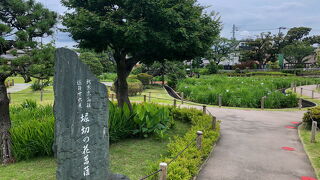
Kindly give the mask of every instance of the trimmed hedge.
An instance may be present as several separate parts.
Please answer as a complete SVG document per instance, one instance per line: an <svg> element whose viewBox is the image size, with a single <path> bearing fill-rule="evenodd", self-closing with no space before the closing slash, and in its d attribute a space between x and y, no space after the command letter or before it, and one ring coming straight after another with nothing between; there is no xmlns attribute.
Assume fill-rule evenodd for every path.
<svg viewBox="0 0 320 180"><path fill-rule="evenodd" d="M130 96L134 96L141 93L143 90L143 84L137 79L132 78L128 78L127 80L128 86L128 95ZM113 84L111 88L112 91L115 92L115 85Z"/></svg>
<svg viewBox="0 0 320 180"><path fill-rule="evenodd" d="M149 85L151 81L153 78L153 76L146 73L141 73L137 75L137 79L141 81L143 85Z"/></svg>
<svg viewBox="0 0 320 180"><path fill-rule="evenodd" d="M188 132L182 137L175 137L168 145L168 153L164 156L156 163L152 164L149 171L145 174L148 174L158 170L160 162L169 162L180 152L192 141L195 143L191 146L174 161L168 166L168 180L187 180L191 179L198 174L200 167L208 156L212 150L213 146L219 138L220 134L220 127L218 123L215 131L212 130L212 117L208 115L203 115L202 111L194 109L182 109L172 108L171 113L174 119L193 124ZM196 133L198 130L203 131L203 139L202 150L197 149L195 140L197 136ZM159 174L157 174L152 177L152 179L158 179Z"/></svg>

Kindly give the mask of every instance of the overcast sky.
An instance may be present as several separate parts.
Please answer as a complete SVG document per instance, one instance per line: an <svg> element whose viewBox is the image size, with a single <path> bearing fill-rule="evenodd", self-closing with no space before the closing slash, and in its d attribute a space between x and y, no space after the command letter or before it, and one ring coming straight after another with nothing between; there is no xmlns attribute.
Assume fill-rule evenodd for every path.
<svg viewBox="0 0 320 180"><path fill-rule="evenodd" d="M282 27L292 28L293 27L304 26L313 28L312 34L320 34L320 13L319 9L320 5L320 0L198 0L199 3L206 6L210 6L206 11L215 11L220 13L221 18L223 25L223 29L221 33L221 36L229 38L232 36L232 27L234 23L238 29L236 33L237 39L241 39L255 36L263 32L279 33L277 28ZM66 46L71 47L74 43L67 33L57 32L54 38L58 47ZM63 7L62 7L59 0L37 0L42 3L48 8L62 14L67 10Z"/></svg>

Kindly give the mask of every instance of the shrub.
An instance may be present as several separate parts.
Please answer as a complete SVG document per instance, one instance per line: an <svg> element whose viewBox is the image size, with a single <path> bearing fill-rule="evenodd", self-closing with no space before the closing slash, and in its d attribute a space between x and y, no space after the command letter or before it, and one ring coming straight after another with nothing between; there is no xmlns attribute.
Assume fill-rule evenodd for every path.
<svg viewBox="0 0 320 180"><path fill-rule="evenodd" d="M33 109L37 108L37 104L36 101L28 99L26 99L22 104L21 102L21 107L24 108L28 108Z"/></svg>
<svg viewBox="0 0 320 180"><path fill-rule="evenodd" d="M157 135L158 137L163 138L166 131L174 124L168 108L166 107L153 104L148 104L144 103L144 104L134 106L134 114L135 112L134 120L135 124L136 123L137 127L133 132L134 135L137 135L141 137L148 137L148 135L153 134Z"/></svg>
<svg viewBox="0 0 320 180"><path fill-rule="evenodd" d="M149 85L151 80L152 80L153 76L145 73L141 73L137 75L137 79L141 81L143 85Z"/></svg>
<svg viewBox="0 0 320 180"><path fill-rule="evenodd" d="M246 69L248 67L250 69L257 69L258 63L255 61L244 61L246 62L241 62L241 64L236 64L234 67L235 69L238 68L242 70Z"/></svg>
<svg viewBox="0 0 320 180"><path fill-rule="evenodd" d="M293 74L298 75L302 73L302 70L294 69L284 69L280 71L283 73L289 74Z"/></svg>
<svg viewBox="0 0 320 180"><path fill-rule="evenodd" d="M114 104L113 105L110 101L109 126L110 141L115 142L128 137L132 137L136 136L141 137L147 137L151 135L155 135L160 138L164 138L165 133L173 124L173 120L170 114L168 107L152 104L145 103L141 104L133 104L133 113L131 113L126 103L123 108L120 108Z"/></svg>
<svg viewBox="0 0 320 180"><path fill-rule="evenodd" d="M12 148L14 156L17 161L29 159L33 157L44 156L53 156L52 146L54 141L54 118L52 106L36 106L34 107L22 105L20 106L16 106L11 108L12 127L10 132L12 136ZM165 132L173 125L172 116L169 111L168 107L145 103L143 104L133 104L133 114L126 105L122 108L120 108L116 105L110 102L109 121L109 126L110 142L116 142L122 139L130 137L145 137L155 135L160 138L165 137Z"/></svg>
<svg viewBox="0 0 320 180"><path fill-rule="evenodd" d="M31 89L34 91L39 91L50 85L50 81L40 82L41 81L36 81L31 85Z"/></svg>
<svg viewBox="0 0 320 180"><path fill-rule="evenodd" d="M211 74L217 74L218 72L218 66L215 62L211 61L209 65L206 66L207 70L208 68L208 73Z"/></svg>
<svg viewBox="0 0 320 180"><path fill-rule="evenodd" d="M134 96L141 93L143 90L143 86L141 82L137 80L138 81L129 81L128 83L128 87L129 91L128 92L129 96Z"/></svg>
<svg viewBox="0 0 320 180"><path fill-rule="evenodd" d="M131 113L127 105L125 104L123 108L119 108L117 105L110 102L109 117L109 128L110 142L116 142L122 139L129 137L132 133L132 132L135 128L135 124L133 119L135 115Z"/></svg>
<svg viewBox="0 0 320 180"><path fill-rule="evenodd" d="M174 161L169 165L168 170L168 180L188 180L193 178L198 172L199 168L203 162L208 156L212 149L213 145L218 139L220 135L219 132L219 124L214 132L212 129L212 117L208 115L204 115L201 111L194 109L182 109L172 108L171 113L174 119L183 121L188 122L192 124L192 126L188 132L182 137L175 137L168 145L168 153L164 156L156 163L151 166L148 173L156 171L160 162L169 162L191 142L195 142L191 146ZM198 150L195 144L196 132L200 130L203 131L203 140L202 149ZM154 179L158 179L158 174L152 177Z"/></svg>
<svg viewBox="0 0 320 180"><path fill-rule="evenodd" d="M10 112L12 120L12 127L10 131L13 144L12 145L12 151L14 156L17 161L39 156L52 156L53 154L52 147L54 139L54 118L52 110L52 106L41 106L37 107L36 105L28 106L22 105L19 107L12 107Z"/></svg>
<svg viewBox="0 0 320 180"><path fill-rule="evenodd" d="M141 73L143 73L146 68L145 65L141 64L142 65L136 65L136 67L134 67L131 73L132 74L137 75Z"/></svg>
<svg viewBox="0 0 320 180"><path fill-rule="evenodd" d="M143 86L141 82L142 81L136 80L138 79L129 78L127 79L128 85L128 95L130 96L134 96L142 92L143 90ZM111 90L115 92L115 85L113 84L111 88Z"/></svg>
<svg viewBox="0 0 320 180"><path fill-rule="evenodd" d="M201 68L200 70L199 68L199 73L202 75L209 75L209 72L207 68Z"/></svg>
<svg viewBox="0 0 320 180"><path fill-rule="evenodd" d="M312 120L317 121L317 124L320 129L320 107L318 106L319 107L315 107L310 109L305 113L303 118L303 122L305 125L307 129L311 129L312 127Z"/></svg>
<svg viewBox="0 0 320 180"><path fill-rule="evenodd" d="M138 79L137 75L131 75L128 77L128 81L133 80L131 79L137 80L138 80Z"/></svg>
<svg viewBox="0 0 320 180"><path fill-rule="evenodd" d="M162 81L162 78L164 77L160 76L155 76L154 78L153 76L153 81ZM169 80L168 79L167 75L165 75L164 78L165 81Z"/></svg>
<svg viewBox="0 0 320 180"><path fill-rule="evenodd" d="M99 76L99 79L102 81L107 81L114 82L116 80L117 76L117 74L115 73L103 73L103 74Z"/></svg>
<svg viewBox="0 0 320 180"><path fill-rule="evenodd" d="M285 73L279 72L248 72L250 73L246 73L246 75L251 76L295 76L292 74Z"/></svg>
<svg viewBox="0 0 320 180"><path fill-rule="evenodd" d="M14 156L17 161L22 160L29 159L33 157L44 156L52 156L53 154L52 147L54 139L54 117L51 118L44 121L34 120L30 120L23 123L11 129L11 136L13 144L12 145L12 151Z"/></svg>
<svg viewBox="0 0 320 180"><path fill-rule="evenodd" d="M235 73L241 73L241 72L240 68L236 68L235 71Z"/></svg>
<svg viewBox="0 0 320 180"><path fill-rule="evenodd" d="M279 61L273 62L269 61L267 64L268 69L280 69Z"/></svg>

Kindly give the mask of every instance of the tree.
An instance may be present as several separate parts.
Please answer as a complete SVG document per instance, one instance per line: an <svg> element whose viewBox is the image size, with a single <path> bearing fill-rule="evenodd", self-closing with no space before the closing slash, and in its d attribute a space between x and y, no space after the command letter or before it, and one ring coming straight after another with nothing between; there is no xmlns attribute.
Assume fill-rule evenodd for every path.
<svg viewBox="0 0 320 180"><path fill-rule="evenodd" d="M57 14L45 8L39 3L37 3L33 0L1 0L0 3L0 55L5 53L8 50L14 47L17 48L31 48L33 49L37 47L37 43L34 38L47 36L53 33L52 28L57 21ZM26 82L30 81L30 77L34 76L39 78L41 75L40 69L47 65L46 59L38 59L39 56L33 51L27 53L36 56L28 56L18 57L17 59L11 60L0 58L0 141L2 161L5 165L13 161L11 150L11 141L10 134L11 122L9 114L9 100L7 96L7 90L5 86L5 80L12 75L19 74L23 76ZM9 38L14 40L6 40Z"/></svg>
<svg viewBox="0 0 320 180"><path fill-rule="evenodd" d="M312 28L304 27L294 27L289 30L286 35L282 34L282 33L272 36L271 33L263 34L259 37L253 40L248 40L247 43L248 49L242 50L241 53L242 58L241 61L259 61L260 65L263 65L270 61L273 62L277 61L277 55L281 53L283 48L286 46L301 42L310 45L320 43L320 36L308 36Z"/></svg>
<svg viewBox="0 0 320 180"><path fill-rule="evenodd" d="M303 27L294 27L289 30L287 34L284 38L284 46L292 44L296 42L297 41L302 41L305 37L309 35L309 34L312 29L313 28Z"/></svg>
<svg viewBox="0 0 320 180"><path fill-rule="evenodd" d="M304 42L294 42L296 43L285 46L282 50L283 53L286 60L287 61L290 63L298 64L297 65L297 67L299 67L308 60L304 58L314 53L314 48L310 45Z"/></svg>
<svg viewBox="0 0 320 180"><path fill-rule="evenodd" d="M185 69L185 67L183 63L178 61L170 61L166 60L162 62L155 62L151 65L147 66L146 65L147 73L150 74L155 77L156 76L161 76L162 78L162 85L166 84L165 83L165 75L167 75L170 82L169 86L171 86L174 88L173 84L177 83L177 80L185 78L186 74Z"/></svg>
<svg viewBox="0 0 320 180"><path fill-rule="evenodd" d="M103 71L103 67L99 59L96 55L95 53L91 52L85 52L81 53L79 58L81 58L79 59L90 67L91 72L97 76L101 75Z"/></svg>
<svg viewBox="0 0 320 180"><path fill-rule="evenodd" d="M78 49L77 51L80 55L80 59L82 58L87 61L85 63L89 65L89 67L91 63L89 62L91 58L92 58L94 62L93 63L97 69L95 69L99 71L98 72L97 74L95 72L95 75L100 75L102 73L114 73L116 68L115 67L115 62L113 58L112 59L112 54L109 49L100 53L87 49ZM90 67L93 68L94 70L94 67Z"/></svg>
<svg viewBox="0 0 320 180"><path fill-rule="evenodd" d="M241 61L258 61L260 65L261 66L266 64L270 60L272 56L270 54L272 50L272 44L273 46L271 33L267 33L267 34L262 33L260 36L253 40L246 40L248 41L246 43L247 47L246 49L241 51Z"/></svg>
<svg viewBox="0 0 320 180"><path fill-rule="evenodd" d="M239 43L233 40L229 40L229 39L221 37L214 41L214 45L213 46L207 53L206 58L209 60L213 60L218 66L222 60L223 61L225 58L229 57L230 54L235 52L236 48L236 47L238 44Z"/></svg>
<svg viewBox="0 0 320 180"><path fill-rule="evenodd" d="M208 14L203 14L204 7L197 4L195 0L185 0L181 1L173 0L106 0L102 1L92 0L81 1L75 0L62 0L62 3L71 10L72 10L63 17L63 23L66 27L65 31L70 32L73 39L79 43L79 47L93 49L96 51L102 51L110 48L113 52L113 56L116 62L117 68L117 79L115 83L116 96L120 107L125 103L131 106L128 96L128 85L126 80L133 68L138 62L147 64L151 64L155 61L163 61L166 59L183 61L202 55L211 47L214 40L218 35L220 31L220 24L219 20L214 13Z"/></svg>

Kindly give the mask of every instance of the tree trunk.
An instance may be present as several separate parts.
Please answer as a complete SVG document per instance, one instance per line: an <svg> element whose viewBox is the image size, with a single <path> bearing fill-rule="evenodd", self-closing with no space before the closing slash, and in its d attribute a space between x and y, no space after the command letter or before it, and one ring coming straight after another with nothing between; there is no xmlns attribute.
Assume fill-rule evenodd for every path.
<svg viewBox="0 0 320 180"><path fill-rule="evenodd" d="M163 88L165 84L165 64L163 64L166 62L164 62L162 63L161 64L161 68L162 66L161 71L162 85Z"/></svg>
<svg viewBox="0 0 320 180"><path fill-rule="evenodd" d="M5 86L5 79L0 79L0 142L1 150L0 148L1 155L1 159L3 164L8 164L13 162L14 161L12 156L11 147L11 138L10 134L11 122L9 114L9 99L7 95L7 90Z"/></svg>
<svg viewBox="0 0 320 180"><path fill-rule="evenodd" d="M133 68L136 63L133 59L129 59L131 60L126 59L126 55L122 55L118 56L115 56L117 67L117 78L115 82L116 97L118 102L118 106L120 107L123 107L124 103L128 105L130 110L132 111L132 107L129 99L128 92L129 92L127 80L128 77Z"/></svg>

